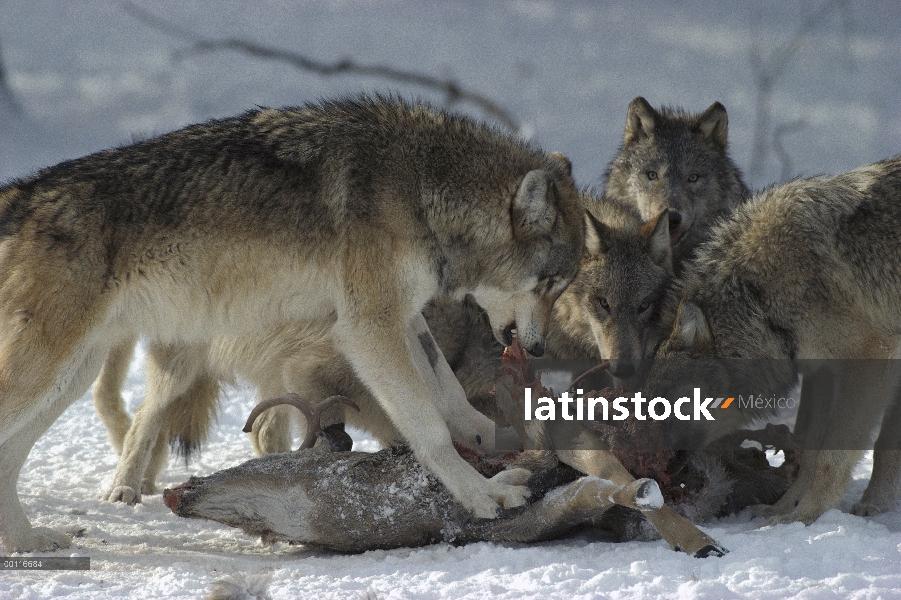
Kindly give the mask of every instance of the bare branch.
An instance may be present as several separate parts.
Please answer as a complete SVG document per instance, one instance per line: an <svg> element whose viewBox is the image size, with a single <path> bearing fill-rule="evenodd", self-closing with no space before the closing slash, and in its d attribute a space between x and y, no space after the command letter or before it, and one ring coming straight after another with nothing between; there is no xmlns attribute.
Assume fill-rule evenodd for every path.
<svg viewBox="0 0 901 600"><path fill-rule="evenodd" d="M6 70L2 58L2 53L0 53L0 100L8 105L11 109L13 114L20 115L24 112L15 95L9 83Z"/></svg>
<svg viewBox="0 0 901 600"><path fill-rule="evenodd" d="M276 48L237 38L208 39L179 26L159 18L129 2L123 2L123 8L138 20L166 34L192 42L190 47L176 52L175 58L180 60L195 55L223 51L237 51L252 57L286 63L298 69L315 73L324 76L332 76L345 74L378 77L392 81L419 86L444 92L446 104L451 105L458 102L469 102L493 117L513 132L519 132L519 123L497 103L483 95L466 89L453 79L446 79L382 65L370 65L359 63L347 58L332 63L322 62L292 51Z"/></svg>
<svg viewBox="0 0 901 600"><path fill-rule="evenodd" d="M777 84L784 75L810 35L836 11L841 11L843 28L847 39L851 31L850 5L848 0L830 0L822 5L805 20L790 39L783 45L775 48L765 58L757 45L752 48L750 57L752 69L754 73L757 92L757 100L755 108L754 129L749 174L752 180L762 176L770 145L768 141L770 135L772 118L772 95ZM783 173L790 167L786 167L787 155L780 155L783 167ZM774 139L773 145L777 152L782 151L781 142ZM789 134L780 127L779 135ZM793 131L798 129L789 127Z"/></svg>
<svg viewBox="0 0 901 600"><path fill-rule="evenodd" d="M801 118L791 122L782 124L775 129L773 135L773 149L780 161L781 165L780 181L785 181L794 175L793 170L793 164L790 156L783 146L782 141L783 137L790 134L798 131L805 127L807 123L805 119Z"/></svg>

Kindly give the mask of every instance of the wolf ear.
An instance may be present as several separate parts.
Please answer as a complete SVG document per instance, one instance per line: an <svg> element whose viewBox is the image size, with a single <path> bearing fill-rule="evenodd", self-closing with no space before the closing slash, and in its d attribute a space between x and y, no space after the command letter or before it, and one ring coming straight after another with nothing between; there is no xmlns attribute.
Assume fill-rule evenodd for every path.
<svg viewBox="0 0 901 600"><path fill-rule="evenodd" d="M651 136L656 124L657 113L643 97L637 97L630 102L628 109L623 144L627 145L644 137Z"/></svg>
<svg viewBox="0 0 901 600"><path fill-rule="evenodd" d="M572 176L572 164L569 158L564 154L560 152L551 152L546 156L551 159L557 163L561 166L565 174L570 177Z"/></svg>
<svg viewBox="0 0 901 600"><path fill-rule="evenodd" d="M590 210L585 209L585 214L586 230L585 243L587 252L586 256L595 256L607 253L610 249L610 229L593 215Z"/></svg>
<svg viewBox="0 0 901 600"><path fill-rule="evenodd" d="M513 206L514 227L522 228L528 232L542 234L549 234L557 215L555 197L555 184L546 171L536 169L527 173L521 183L514 199Z"/></svg>
<svg viewBox="0 0 901 600"><path fill-rule="evenodd" d="M653 219L640 227L639 234L643 239L654 263L665 268L668 272L672 272L672 252L669 231L669 209L663 209L656 219Z"/></svg>
<svg viewBox="0 0 901 600"><path fill-rule="evenodd" d="M706 318L701 308L689 300L684 299L680 302L677 312L674 329L671 340L675 342L676 346L682 349L713 349L713 336Z"/></svg>
<svg viewBox="0 0 901 600"><path fill-rule="evenodd" d="M697 118L694 129L702 134L705 138L711 142L721 151L725 151L727 147L728 129L728 116L725 108L720 102L715 102Z"/></svg>

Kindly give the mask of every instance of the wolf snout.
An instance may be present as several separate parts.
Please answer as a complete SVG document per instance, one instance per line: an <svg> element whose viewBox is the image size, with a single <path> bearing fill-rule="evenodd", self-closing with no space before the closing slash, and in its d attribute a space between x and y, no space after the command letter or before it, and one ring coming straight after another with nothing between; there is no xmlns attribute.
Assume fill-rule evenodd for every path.
<svg viewBox="0 0 901 600"><path fill-rule="evenodd" d="M670 230L677 230L682 222L682 214L677 210L670 209L668 214Z"/></svg>
<svg viewBox="0 0 901 600"><path fill-rule="evenodd" d="M525 347L525 350L530 354L535 357L540 357L544 354L545 350L545 344L543 339L533 344L531 347Z"/></svg>
<svg viewBox="0 0 901 600"><path fill-rule="evenodd" d="M609 371L616 379L625 379L634 375L636 371L636 366L635 361L628 359L610 359Z"/></svg>
<svg viewBox="0 0 901 600"><path fill-rule="evenodd" d="M501 329L499 342L508 347L512 345L515 339L520 347L534 357L541 357L545 351L545 342L543 336L536 332L534 328L527 328L521 336L517 329L516 321Z"/></svg>
<svg viewBox="0 0 901 600"><path fill-rule="evenodd" d="M684 214L680 211L675 209L670 209L668 215L670 239L671 245L676 245L682 241L690 228L691 228L691 222L687 221Z"/></svg>

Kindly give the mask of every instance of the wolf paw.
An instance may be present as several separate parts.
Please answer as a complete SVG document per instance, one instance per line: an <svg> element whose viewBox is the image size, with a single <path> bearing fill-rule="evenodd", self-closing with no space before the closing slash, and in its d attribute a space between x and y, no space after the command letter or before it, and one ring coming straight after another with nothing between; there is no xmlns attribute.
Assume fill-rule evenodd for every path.
<svg viewBox="0 0 901 600"><path fill-rule="evenodd" d="M122 502L129 505L133 505L141 501L141 495L135 488L128 486L115 486L102 498L110 502Z"/></svg>
<svg viewBox="0 0 901 600"><path fill-rule="evenodd" d="M475 496L470 496L471 500L462 502L465 508L473 513L473 517L477 519L494 519L500 516L503 510L523 506L531 494L527 487L514 485L500 484L488 479L489 486L486 494L482 493Z"/></svg>
<svg viewBox="0 0 901 600"><path fill-rule="evenodd" d="M505 485L517 486L524 485L527 480L531 477L532 472L524 468L513 468L504 471L503 470L489 480L492 482Z"/></svg>
<svg viewBox="0 0 901 600"><path fill-rule="evenodd" d="M826 509L814 508L804 508L801 507L791 512L783 514L777 514L766 519L760 524L760 528L782 524L789 524L799 522L805 525L809 525L817 520L824 513Z"/></svg>
<svg viewBox="0 0 901 600"><path fill-rule="evenodd" d="M895 502L890 505L878 502L872 502L862 500L852 505L850 512L855 515L863 517L874 516L895 510L897 506Z"/></svg>
<svg viewBox="0 0 901 600"><path fill-rule="evenodd" d="M509 509L525 505L531 494L530 490L526 486L520 485L514 485L501 484L497 485L493 485L489 492L492 499L503 509Z"/></svg>
<svg viewBox="0 0 901 600"><path fill-rule="evenodd" d="M784 514L782 515L777 515L767 518L760 524L758 528L771 527L777 525L781 525L788 524L801 521L792 514Z"/></svg>
<svg viewBox="0 0 901 600"><path fill-rule="evenodd" d="M59 532L49 528L39 527L34 527L23 536L11 544L7 551L16 552L46 552L68 547L71 542L71 537L65 533Z"/></svg>

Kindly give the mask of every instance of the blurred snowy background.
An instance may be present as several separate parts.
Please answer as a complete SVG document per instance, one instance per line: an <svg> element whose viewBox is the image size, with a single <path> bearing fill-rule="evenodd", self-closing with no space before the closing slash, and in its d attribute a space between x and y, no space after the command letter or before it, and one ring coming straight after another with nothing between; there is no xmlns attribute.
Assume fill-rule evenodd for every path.
<svg viewBox="0 0 901 600"><path fill-rule="evenodd" d="M324 76L236 51L192 52L193 40L237 38L330 64L347 58L364 65L381 65L456 81L463 88L490 97L518 122L522 133L548 150L559 150L571 156L579 183L595 183L619 146L628 101L641 94L655 106L669 104L699 112L718 99L729 111L731 152L754 188L798 174L837 173L901 151L901 7L893 0L780 2L701 1L677 2L501 1L493 2L370 1L298 2L264 1L160 1L136 3L139 9L172 25L153 24L123 3L102 1L10 0L0 2L0 55L4 69L4 100L0 113L0 179L20 176L57 162L211 118L230 116L257 105L279 107L346 93L389 90L443 104L446 95L428 88L355 75ZM484 117L476 105L463 102L454 107Z"/></svg>

